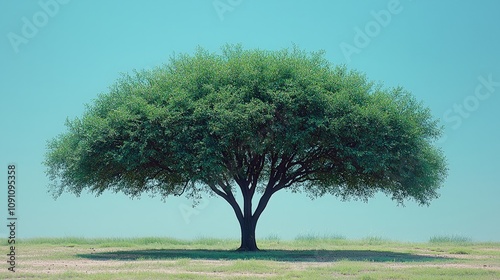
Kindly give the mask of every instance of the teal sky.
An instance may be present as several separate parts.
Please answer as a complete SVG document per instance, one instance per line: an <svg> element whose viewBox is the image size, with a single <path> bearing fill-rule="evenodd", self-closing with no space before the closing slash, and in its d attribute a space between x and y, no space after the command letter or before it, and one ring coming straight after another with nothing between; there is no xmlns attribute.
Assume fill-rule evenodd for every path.
<svg viewBox="0 0 500 280"><path fill-rule="evenodd" d="M174 53L191 53L198 45L217 52L224 43L241 43L244 47L276 50L296 44L307 51L325 50L327 59L365 73L371 79L389 87L403 86L429 107L445 128L445 135L439 143L449 161L449 175L440 192L441 197L424 208L409 201L404 208L380 194L366 203L355 201L343 202L329 195L312 201L304 195L280 192L272 198L257 227L257 238L273 235L287 239L303 234L337 234L352 238L377 236L404 241L425 241L436 235L462 235L478 241L500 241L500 171L500 110L500 2L495 0L471 1L378 0L362 1L277 1L224 0L144 1L103 1L51 0L29 1L0 0L0 167L3 175L0 184L0 221L7 221L7 164L16 163L18 171L18 237L118 237L167 236L181 238L212 237L239 238L239 226L230 206L220 199L207 197L195 210L187 198L169 198L166 202L146 196L139 200L132 200L120 194L105 194L98 198L85 194L78 198L66 193L56 201L47 192L48 181L42 163L48 140L65 131L65 119L80 116L88 104L111 85L123 72L154 67L163 63ZM7 236L6 227L0 227L0 236Z"/></svg>

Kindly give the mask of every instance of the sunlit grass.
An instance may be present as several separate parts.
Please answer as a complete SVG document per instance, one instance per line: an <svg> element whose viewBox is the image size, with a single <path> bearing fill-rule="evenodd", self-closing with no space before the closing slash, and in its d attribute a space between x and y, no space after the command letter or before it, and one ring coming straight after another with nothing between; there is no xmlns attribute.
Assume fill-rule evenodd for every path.
<svg viewBox="0 0 500 280"><path fill-rule="evenodd" d="M20 239L18 243L19 261L17 274L7 274L7 270L0 271L0 279L207 279L407 279L500 279L500 243L478 243L456 236L434 237L425 243L399 242L376 236L372 236L356 240L351 240L339 235L306 234L298 236L292 240L285 240L276 235L259 239L258 244L262 251L256 252L236 252L240 240L203 237L192 240L187 240L164 237L126 238L93 238L89 239L76 237ZM7 245L5 241L0 249L5 250Z"/></svg>
<svg viewBox="0 0 500 280"><path fill-rule="evenodd" d="M374 245L378 245L385 244L391 242L391 241L385 238L378 236L371 236L364 238L360 241L367 243L365 244Z"/></svg>
<svg viewBox="0 0 500 280"><path fill-rule="evenodd" d="M131 238L93 238L71 237L61 237L59 238L39 238L21 239L17 241L26 245L56 245L60 246L83 245L98 245L102 247L117 246L125 246L123 247L150 245L181 246L192 246L196 245L209 246L221 246L229 243L234 246L239 245L239 239L225 239L206 237L200 237L195 239L189 240L166 237L153 237ZM341 235L334 235L305 234L299 235L292 240L281 239L278 235L270 235L258 240L258 244L264 244L278 242L282 242L291 245L295 245L299 246L303 244L327 243L344 244L348 243L351 244L381 244L393 242L391 240L381 237L375 236L371 236L358 240L351 240ZM432 237L430 243L438 243ZM7 245L5 239L1 245Z"/></svg>
<svg viewBox="0 0 500 280"><path fill-rule="evenodd" d="M314 241L323 241L328 240L333 241L344 240L348 239L345 236L341 235L331 234L333 235L328 235L310 234L300 234L302 235L298 235L295 239L297 241L307 241L305 242Z"/></svg>
<svg viewBox="0 0 500 280"><path fill-rule="evenodd" d="M434 236L429 239L429 242L432 243L456 243L461 244L468 243L472 243L472 239L468 237L457 235L446 235L442 236Z"/></svg>
<svg viewBox="0 0 500 280"><path fill-rule="evenodd" d="M154 237L132 238L91 238L69 237L63 237L61 238L35 238L18 240L21 243L27 245L53 245L66 246L89 245L95 245L99 247L125 247L158 245L173 246L171 245L177 246L200 245L215 246L229 241L236 242L236 240L228 240L213 238L206 238L204 237L192 240L186 240L167 237ZM3 245L7 245L5 241Z"/></svg>

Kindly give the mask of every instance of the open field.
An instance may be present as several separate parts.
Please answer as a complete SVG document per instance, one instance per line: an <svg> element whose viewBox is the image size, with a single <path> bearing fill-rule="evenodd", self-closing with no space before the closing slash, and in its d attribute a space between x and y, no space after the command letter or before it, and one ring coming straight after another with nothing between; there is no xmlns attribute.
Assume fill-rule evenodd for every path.
<svg viewBox="0 0 500 280"><path fill-rule="evenodd" d="M7 261L2 261L0 279L214 279L500 279L500 243L476 243L460 238L433 238L427 243L405 243L388 241L380 238L369 238L355 241L342 238L322 238L311 236L304 236L292 241L284 241L271 237L258 242L261 252L237 252L233 251L238 245L238 240L203 239L188 241L166 238L108 239L87 239L73 238L20 240L16 242L16 273L9 272ZM5 241L0 248L5 259L9 249Z"/></svg>

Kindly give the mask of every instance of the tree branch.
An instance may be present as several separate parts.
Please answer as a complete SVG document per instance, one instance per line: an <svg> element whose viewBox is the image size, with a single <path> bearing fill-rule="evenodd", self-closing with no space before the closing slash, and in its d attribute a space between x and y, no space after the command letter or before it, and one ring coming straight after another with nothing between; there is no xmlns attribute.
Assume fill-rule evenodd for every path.
<svg viewBox="0 0 500 280"><path fill-rule="evenodd" d="M252 216L253 217L255 221L257 221L265 208L267 205L271 197L275 192L273 187L272 187L275 183L270 181L266 187L266 189L264 193L260 199L257 207L254 212Z"/></svg>
<svg viewBox="0 0 500 280"><path fill-rule="evenodd" d="M152 157L148 157L149 160L156 166L168 172L173 173L175 172L169 167L165 165L164 165L154 158Z"/></svg>
<svg viewBox="0 0 500 280"><path fill-rule="evenodd" d="M224 199L227 200L228 198L227 194L224 192L218 189L216 185L212 183L207 183L207 184L211 189L213 191L218 195Z"/></svg>
<svg viewBox="0 0 500 280"><path fill-rule="evenodd" d="M182 190L181 193L175 194L173 195L176 196L181 196L185 191L189 183L189 181L187 181Z"/></svg>
<svg viewBox="0 0 500 280"><path fill-rule="evenodd" d="M249 193L252 198L254 194L262 171L265 165L266 158L265 155L255 155L253 160L252 161L252 166L251 173L247 175L248 179L250 183L250 191Z"/></svg>
<svg viewBox="0 0 500 280"><path fill-rule="evenodd" d="M225 200L230 204L234 211L239 221L243 221L243 215L241 210L230 188L230 186L225 187L222 185L223 190L225 189L225 191L221 191L217 187L214 183L206 183L214 192Z"/></svg>

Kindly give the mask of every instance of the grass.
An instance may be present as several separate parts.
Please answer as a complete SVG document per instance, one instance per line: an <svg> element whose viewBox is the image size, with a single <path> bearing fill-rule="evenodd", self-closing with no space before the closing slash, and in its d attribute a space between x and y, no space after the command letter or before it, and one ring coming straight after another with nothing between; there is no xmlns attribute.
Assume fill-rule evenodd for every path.
<svg viewBox="0 0 500 280"><path fill-rule="evenodd" d="M429 241L431 243L448 243L465 244L472 243L472 239L471 238L457 235L452 235L450 236L435 236L430 238Z"/></svg>
<svg viewBox="0 0 500 280"><path fill-rule="evenodd" d="M281 240L278 236L274 235L258 241L261 252L238 252L234 251L238 246L238 240L203 238L188 240L155 237L130 239L122 238L89 239L79 238L42 238L18 240L16 248L16 273L9 273L5 261L0 272L0 279L132 279L500 279L500 243L478 243L459 236L448 236L434 237L425 243L407 243L397 242L378 237L369 237L359 240L349 240L342 236L302 235L293 240ZM7 252L7 243L3 242L0 248L2 252Z"/></svg>
<svg viewBox="0 0 500 280"><path fill-rule="evenodd" d="M340 235L327 235L307 234L302 234L304 235L299 235L294 239L297 241L304 241L308 242L313 241L331 240L336 241L344 240L348 239L344 236Z"/></svg>

